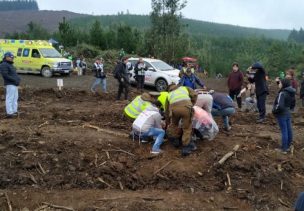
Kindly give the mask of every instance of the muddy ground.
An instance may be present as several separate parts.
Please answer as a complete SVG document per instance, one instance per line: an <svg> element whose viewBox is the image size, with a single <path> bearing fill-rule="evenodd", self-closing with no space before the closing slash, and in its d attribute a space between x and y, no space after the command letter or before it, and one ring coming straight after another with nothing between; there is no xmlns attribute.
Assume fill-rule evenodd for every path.
<svg viewBox="0 0 304 211"><path fill-rule="evenodd" d="M164 153L157 157L149 155L151 144L141 144L127 137L131 124L121 113L127 102L115 101L116 83L109 79L109 94L92 95L88 90L92 81L92 76L64 78L65 89L60 92L55 88L56 78L48 79L30 75L22 75L23 87L20 91L20 116L16 119L4 119L4 101L2 96L0 111L1 115L0 133L0 210L9 210L9 205L15 210L84 210L238 210L290 210L299 192L304 190L304 142L303 113L303 109L294 114L295 149L293 154L281 155L273 150L279 146L280 134L274 118L269 114L266 123L259 125L255 124L256 114L239 112L232 119L233 129L229 133L221 131L214 141L202 141L198 143L198 150L187 158L181 158L179 150L167 143L162 146ZM207 86L221 91L225 90L225 81L206 80ZM226 153L232 150L235 145L240 145L239 150L222 165L215 165ZM96 126L103 129L99 131L87 125ZM276 92L274 87L269 102ZM133 97L137 94L132 92Z"/></svg>

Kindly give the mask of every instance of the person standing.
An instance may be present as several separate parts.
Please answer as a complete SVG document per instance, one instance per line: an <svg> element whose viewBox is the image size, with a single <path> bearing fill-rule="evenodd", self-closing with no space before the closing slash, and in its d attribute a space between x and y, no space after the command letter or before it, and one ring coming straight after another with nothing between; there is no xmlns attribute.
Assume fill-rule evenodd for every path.
<svg viewBox="0 0 304 211"><path fill-rule="evenodd" d="M114 77L117 79L119 84L117 96L116 100L120 100L122 92L124 95L125 100L128 100L129 87L130 83L129 78L130 77L129 70L133 69L132 68L132 64L131 66L128 61L128 57L123 57L121 62L119 62L115 68L115 73Z"/></svg>
<svg viewBox="0 0 304 211"><path fill-rule="evenodd" d="M239 64L237 63L233 63L232 68L232 70L228 77L227 84L228 82L229 95L234 101L235 97L239 108L241 109L242 105L242 99L239 95L241 90L242 90L242 86L244 81L244 77L242 72L239 69Z"/></svg>
<svg viewBox="0 0 304 211"><path fill-rule="evenodd" d="M250 83L255 83L255 92L257 101L257 105L259 112L259 116L257 120L257 123L263 123L265 119L266 113L266 100L268 93L269 95L266 79L266 73L264 68L262 64L258 62L256 63L254 63L251 68L253 75L252 73L248 79Z"/></svg>
<svg viewBox="0 0 304 211"><path fill-rule="evenodd" d="M104 93L108 93L107 91L106 74L105 72L102 58L98 58L95 62L93 66L93 72L95 72L95 75L96 79L91 88L92 93L94 93L95 94L97 90L96 90L98 85L101 85L102 90Z"/></svg>
<svg viewBox="0 0 304 211"><path fill-rule="evenodd" d="M304 107L304 70L302 73L302 79L300 89L300 99L302 99L302 107Z"/></svg>
<svg viewBox="0 0 304 211"><path fill-rule="evenodd" d="M279 86L280 90L278 95L275 100L272 112L275 116L276 117L281 131L282 143L281 149L278 150L284 154L288 153L287 152L290 148L292 144L293 138L292 127L291 114L291 110L293 110L295 106L295 95L296 91L291 85L291 81L288 79L284 79L280 81L279 82Z"/></svg>
<svg viewBox="0 0 304 211"><path fill-rule="evenodd" d="M147 69L147 68L142 58L139 58L139 60L135 66L135 70L134 68L137 84L137 89L142 93L143 91L145 79L145 72Z"/></svg>
<svg viewBox="0 0 304 211"><path fill-rule="evenodd" d="M6 88L6 110L7 118L11 118L19 116L18 115L18 87L20 83L20 78L17 74L15 67L13 66L14 62L14 57L13 53L9 52L8 52L4 54L4 57L0 65L0 70L4 81L4 85Z"/></svg>
<svg viewBox="0 0 304 211"><path fill-rule="evenodd" d="M182 76L179 82L180 87L181 86L185 86L190 88L194 90L197 88L197 84L198 85L204 89L206 88L203 82L194 74L190 68L188 68L184 74Z"/></svg>

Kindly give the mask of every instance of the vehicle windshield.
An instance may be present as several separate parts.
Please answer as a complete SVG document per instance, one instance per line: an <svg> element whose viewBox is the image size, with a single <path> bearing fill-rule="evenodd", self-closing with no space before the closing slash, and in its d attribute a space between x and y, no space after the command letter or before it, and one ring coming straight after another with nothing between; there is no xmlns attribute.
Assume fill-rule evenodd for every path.
<svg viewBox="0 0 304 211"><path fill-rule="evenodd" d="M151 62L152 65L157 69L162 70L160 71L165 71L174 70L174 68L166 63L161 61L154 61L156 62Z"/></svg>
<svg viewBox="0 0 304 211"><path fill-rule="evenodd" d="M44 58L62 58L62 56L58 51L53 48L39 48L39 49L41 53Z"/></svg>

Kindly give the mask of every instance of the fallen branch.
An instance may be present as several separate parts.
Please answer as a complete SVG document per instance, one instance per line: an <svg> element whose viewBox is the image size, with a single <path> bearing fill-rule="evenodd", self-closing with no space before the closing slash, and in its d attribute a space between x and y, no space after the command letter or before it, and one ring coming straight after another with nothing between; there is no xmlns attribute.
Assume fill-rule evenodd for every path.
<svg viewBox="0 0 304 211"><path fill-rule="evenodd" d="M103 179L99 177L97 178L98 180L99 181L104 184L111 188L113 188L113 186L103 180Z"/></svg>
<svg viewBox="0 0 304 211"><path fill-rule="evenodd" d="M230 191L232 188L230 176L228 172L227 171L227 176L228 186L227 190Z"/></svg>
<svg viewBox="0 0 304 211"><path fill-rule="evenodd" d="M41 203L45 205L46 205L51 208L58 209L66 210L73 211L74 211L74 209L69 207L61 206L52 204L45 202Z"/></svg>
<svg viewBox="0 0 304 211"><path fill-rule="evenodd" d="M146 197L142 197L140 198L146 201L160 201L164 200L164 198L160 198Z"/></svg>
<svg viewBox="0 0 304 211"><path fill-rule="evenodd" d="M284 204L284 206L289 208L290 206L290 205L282 200L283 199L278 198L278 200L283 206Z"/></svg>
<svg viewBox="0 0 304 211"><path fill-rule="evenodd" d="M121 190L124 190L124 188L120 180L119 182L118 182Z"/></svg>
<svg viewBox="0 0 304 211"><path fill-rule="evenodd" d="M163 166L159 169L154 172L154 175L158 174L158 173L168 166L169 164L173 162L173 160L172 160L168 162Z"/></svg>
<svg viewBox="0 0 304 211"><path fill-rule="evenodd" d="M222 165L223 164L224 164L226 160L232 156L239 148L240 146L239 145L235 145L232 151L229 152L222 157L218 162L218 164Z"/></svg>
<svg viewBox="0 0 304 211"><path fill-rule="evenodd" d="M128 134L117 132L119 131L113 131L109 129L104 129L94 125L89 124L85 124L84 123L83 128L89 128L96 129L98 133L99 132L103 132L111 135L118 136L126 138L130 137L129 136Z"/></svg>
<svg viewBox="0 0 304 211"><path fill-rule="evenodd" d="M125 199L125 197L115 197L111 198L106 198L98 199L98 201L103 201L116 200Z"/></svg>
<svg viewBox="0 0 304 211"><path fill-rule="evenodd" d="M135 156L135 154L129 152L121 149L113 149L115 150L110 149L108 150L103 150L101 151L108 152L122 152L132 156Z"/></svg>
<svg viewBox="0 0 304 211"><path fill-rule="evenodd" d="M226 207L226 206L222 208L225 210L238 210L240 208L234 207Z"/></svg>
<svg viewBox="0 0 304 211"><path fill-rule="evenodd" d="M234 134L234 136L239 137L254 137L258 138L267 139L274 140L273 136L271 135L258 134L250 133L237 133L239 134Z"/></svg>
<svg viewBox="0 0 304 211"><path fill-rule="evenodd" d="M37 184L37 181L34 176L30 173L30 177L32 181L36 184Z"/></svg>
<svg viewBox="0 0 304 211"><path fill-rule="evenodd" d="M9 197L7 193L5 193L5 196L7 203L9 211L12 211L13 210L12 207Z"/></svg>
<svg viewBox="0 0 304 211"><path fill-rule="evenodd" d="M46 171L45 171L39 161L38 164L38 165L43 174L46 174Z"/></svg>
<svg viewBox="0 0 304 211"><path fill-rule="evenodd" d="M38 126L38 128L40 128L44 126L49 124L49 122L47 121L43 123Z"/></svg>

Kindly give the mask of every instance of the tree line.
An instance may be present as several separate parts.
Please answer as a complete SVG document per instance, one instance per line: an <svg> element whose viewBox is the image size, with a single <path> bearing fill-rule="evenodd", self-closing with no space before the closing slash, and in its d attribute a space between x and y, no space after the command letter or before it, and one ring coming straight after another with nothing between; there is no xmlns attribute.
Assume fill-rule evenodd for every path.
<svg viewBox="0 0 304 211"><path fill-rule="evenodd" d="M257 61L262 62L271 76L277 76L279 72L291 67L295 67L300 73L304 68L304 45L298 40L291 39L293 30L288 41L279 40L262 37L234 37L212 36L208 34L190 34L186 32L182 19L181 11L186 5L186 1L176 0L152 0L151 25L145 30L141 30L123 23L113 23L105 28L97 18L89 28L78 27L63 19L59 24L58 31L52 34L48 33L42 26L32 22L28 24L28 30L23 33L16 33L7 35L7 38L23 39L48 39L51 37L56 39L68 49L76 46L83 45L88 46L92 49L104 50L109 50L114 49L119 50L123 48L125 52L146 57L151 56L162 59L171 64L176 64L181 62L181 58L185 56L192 56L198 59L199 64L212 75L218 73L229 74L232 62L238 62L243 70L247 69L251 64Z"/></svg>
<svg viewBox="0 0 304 211"><path fill-rule="evenodd" d="M36 1L37 0L4 0L0 1L0 11L8 11L25 10L38 11L39 9L38 5Z"/></svg>

